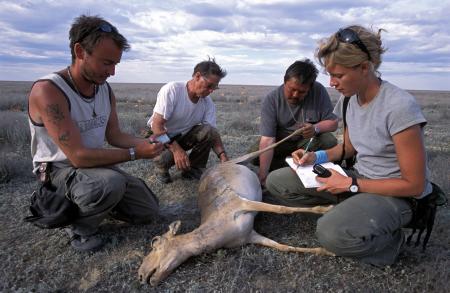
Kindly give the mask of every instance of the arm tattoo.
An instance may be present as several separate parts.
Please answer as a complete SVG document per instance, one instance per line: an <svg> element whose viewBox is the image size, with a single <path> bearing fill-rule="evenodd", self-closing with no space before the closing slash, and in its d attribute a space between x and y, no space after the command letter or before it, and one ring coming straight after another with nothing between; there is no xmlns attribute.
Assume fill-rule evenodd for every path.
<svg viewBox="0 0 450 293"><path fill-rule="evenodd" d="M56 125L60 128L59 122L60 122L65 118L58 104L48 104L46 108L46 112L50 121L51 122ZM70 133L71 132L67 131L65 132L60 134L58 138L60 143L68 147L69 145L69 137Z"/></svg>
<svg viewBox="0 0 450 293"><path fill-rule="evenodd" d="M58 123L59 122L65 118L64 115L60 109L58 104L48 104L46 108L46 112L49 117L49 119L52 123L57 125Z"/></svg>
<svg viewBox="0 0 450 293"><path fill-rule="evenodd" d="M69 146L69 142L68 144L70 132L68 131L64 133L62 133L59 137L59 139L60 143L66 146Z"/></svg>

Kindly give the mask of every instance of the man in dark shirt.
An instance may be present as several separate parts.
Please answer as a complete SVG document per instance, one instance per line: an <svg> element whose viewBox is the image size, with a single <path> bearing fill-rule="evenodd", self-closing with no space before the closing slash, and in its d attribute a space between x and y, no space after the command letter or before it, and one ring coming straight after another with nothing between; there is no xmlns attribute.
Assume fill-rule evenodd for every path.
<svg viewBox="0 0 450 293"><path fill-rule="evenodd" d="M253 163L260 166L258 176L263 186L269 171L288 166L284 159L297 149L305 147L310 142L308 150L327 149L337 144L337 140L331 132L336 131L338 124L338 119L333 113L333 107L325 87L316 81L318 70L309 59L293 62L286 71L283 84L267 95L262 104L259 149L262 149L284 138L299 128L303 128L303 134L292 138L274 149L261 154ZM256 145L253 150L257 149Z"/></svg>

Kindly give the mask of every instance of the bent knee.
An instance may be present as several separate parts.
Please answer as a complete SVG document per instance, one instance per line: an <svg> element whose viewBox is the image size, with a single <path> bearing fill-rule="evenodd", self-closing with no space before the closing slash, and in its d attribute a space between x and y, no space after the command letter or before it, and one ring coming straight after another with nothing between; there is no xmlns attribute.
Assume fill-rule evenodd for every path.
<svg viewBox="0 0 450 293"><path fill-rule="evenodd" d="M356 233L351 232L349 227L334 217L328 215L330 214L326 214L318 219L316 230L316 235L318 240L324 248L338 255L352 255L351 251L358 248L361 244L362 240L358 237L354 236Z"/></svg>
<svg viewBox="0 0 450 293"><path fill-rule="evenodd" d="M267 177L265 182L267 191L269 191L270 194L274 196L280 196L285 193L285 189L282 184L279 183L284 182L281 180L283 176L280 172L280 169L279 169L269 173Z"/></svg>
<svg viewBox="0 0 450 293"><path fill-rule="evenodd" d="M329 149L337 145L338 141L336 137L331 133L324 133L319 136L319 148L322 149Z"/></svg>
<svg viewBox="0 0 450 293"><path fill-rule="evenodd" d="M217 129L208 124L204 124L197 126L198 128L197 134L196 136L199 141L210 140L214 140L218 138L219 136Z"/></svg>
<svg viewBox="0 0 450 293"><path fill-rule="evenodd" d="M297 176L290 167L280 168L269 173L266 179L266 188L272 195L277 196L282 196L288 194L297 194L298 189L301 184L301 182Z"/></svg>
<svg viewBox="0 0 450 293"><path fill-rule="evenodd" d="M72 191L72 196L75 202L81 207L109 206L113 206L121 200L126 189L126 178L118 172L111 170L107 170L100 176L93 176L90 174L82 174L80 179Z"/></svg>

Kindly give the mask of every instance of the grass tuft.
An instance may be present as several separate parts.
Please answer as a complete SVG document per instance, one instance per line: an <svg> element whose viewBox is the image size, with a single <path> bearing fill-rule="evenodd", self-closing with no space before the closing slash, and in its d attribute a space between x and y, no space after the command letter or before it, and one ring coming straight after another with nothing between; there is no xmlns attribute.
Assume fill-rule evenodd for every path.
<svg viewBox="0 0 450 293"><path fill-rule="evenodd" d="M30 140L30 132L26 113L22 112L0 111L0 114L2 118L0 121L0 142L3 144L8 144L14 146L29 146Z"/></svg>

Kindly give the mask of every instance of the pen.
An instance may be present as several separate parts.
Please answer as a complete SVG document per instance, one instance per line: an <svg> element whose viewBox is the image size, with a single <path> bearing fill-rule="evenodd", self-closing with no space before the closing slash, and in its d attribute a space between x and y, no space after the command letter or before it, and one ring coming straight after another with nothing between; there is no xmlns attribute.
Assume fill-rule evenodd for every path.
<svg viewBox="0 0 450 293"><path fill-rule="evenodd" d="M307 144L305 149L305 153L303 154L306 154L307 153L311 143L312 142L314 137L312 137ZM297 169L301 166L297 164L295 170L299 170Z"/></svg>

